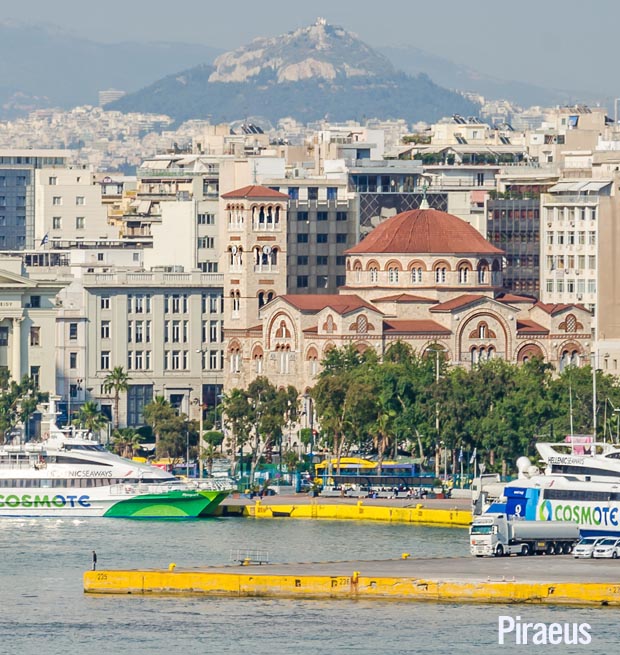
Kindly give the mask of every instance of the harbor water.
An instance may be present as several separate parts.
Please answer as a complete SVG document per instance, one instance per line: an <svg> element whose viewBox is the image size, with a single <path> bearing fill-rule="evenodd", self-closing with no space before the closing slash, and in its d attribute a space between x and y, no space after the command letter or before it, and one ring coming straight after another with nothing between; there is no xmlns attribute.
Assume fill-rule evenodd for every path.
<svg viewBox="0 0 620 655"><path fill-rule="evenodd" d="M226 563L233 548L259 548L268 551L271 562L398 558L404 551L415 556L467 556L468 538L465 530L376 523L222 518L216 519L174 522L109 519L72 520L40 519L0 519L0 654L41 655L167 653L171 652L258 655L319 653L393 655L416 653L473 655L513 651L605 654L616 650L617 610L610 608L558 608L525 606L349 601L286 600L185 597L93 596L83 594L82 573L91 566L92 549L97 551L98 568L166 568L172 561L182 568ZM592 640L589 645L514 645L514 640L498 646L498 618L501 614L529 622L590 624Z"/></svg>

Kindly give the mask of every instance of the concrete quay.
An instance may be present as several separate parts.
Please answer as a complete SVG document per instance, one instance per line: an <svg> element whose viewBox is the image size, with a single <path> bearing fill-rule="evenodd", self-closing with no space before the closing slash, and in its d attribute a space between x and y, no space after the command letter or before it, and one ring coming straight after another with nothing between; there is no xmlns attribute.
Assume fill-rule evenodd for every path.
<svg viewBox="0 0 620 655"><path fill-rule="evenodd" d="M379 560L219 566L196 569L184 569L172 564L166 569L86 571L84 575L84 592L98 594L171 594L240 597L346 599L496 603L517 603L590 606L620 606L620 563L615 560L575 560L570 556L532 556L528 557L482 558L465 557L451 558L428 558L406 557L396 560Z"/></svg>
<svg viewBox="0 0 620 655"><path fill-rule="evenodd" d="M380 521L454 527L467 527L472 519L468 501L461 499L429 500L419 501L408 499L370 499L323 497L313 498L302 495L293 496L274 496L261 499L229 498L222 505L219 516L243 516L261 519L293 518L300 519L357 520Z"/></svg>

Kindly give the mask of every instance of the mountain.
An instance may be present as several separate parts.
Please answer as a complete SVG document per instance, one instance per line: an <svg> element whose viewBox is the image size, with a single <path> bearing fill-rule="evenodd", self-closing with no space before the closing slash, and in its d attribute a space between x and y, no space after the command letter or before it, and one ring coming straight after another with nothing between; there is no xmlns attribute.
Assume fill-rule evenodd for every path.
<svg viewBox="0 0 620 655"><path fill-rule="evenodd" d="M398 118L433 121L447 114L457 113L469 115L477 113L478 107L459 94L438 86L426 75L411 76L397 70L386 57L378 53L352 33L319 19L315 24L277 37L256 39L248 45L218 56L212 66L202 65L166 77L135 93L129 94L109 107L123 111L163 112L180 121L192 118L210 118L213 122L230 121L250 116L261 116L273 122L288 115L305 122L327 117L331 120L361 119L365 117Z"/></svg>
<svg viewBox="0 0 620 655"><path fill-rule="evenodd" d="M594 94L574 90L570 91L537 86L526 82L502 79L485 74L468 67L429 53L412 46L385 46L378 49L392 64L407 73L413 75L424 73L428 75L439 84L448 88L482 95L487 99L505 99L524 107L536 105L549 106L560 104L573 103L577 100L583 102Z"/></svg>
<svg viewBox="0 0 620 655"><path fill-rule="evenodd" d="M54 106L68 108L83 104L98 104L98 91L110 88L133 91L165 75L200 62L210 63L222 51L202 45L167 43L127 43L105 44L82 39L55 26L6 22L0 22L0 118L7 118L35 108Z"/></svg>

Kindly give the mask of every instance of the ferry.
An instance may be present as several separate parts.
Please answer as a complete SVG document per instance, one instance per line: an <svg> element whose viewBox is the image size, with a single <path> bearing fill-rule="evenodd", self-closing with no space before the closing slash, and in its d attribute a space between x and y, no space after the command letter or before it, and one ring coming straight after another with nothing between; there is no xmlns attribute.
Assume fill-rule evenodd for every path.
<svg viewBox="0 0 620 655"><path fill-rule="evenodd" d="M473 499L474 513L504 513L509 518L543 521L557 521L574 522L578 524L582 536L593 536L612 535L620 537L620 479L591 480L588 475L574 475L551 473L540 474L527 457L521 457L517 463L519 478L501 486L501 491L498 491L499 482L495 481L475 488Z"/></svg>
<svg viewBox="0 0 620 655"><path fill-rule="evenodd" d="M0 445L0 517L105 517L163 519L196 518L211 515L234 488L228 480L211 480L183 482L165 470L118 456L110 452L84 430L60 429L56 424L55 403L51 400L46 413L49 429L40 441Z"/></svg>
<svg viewBox="0 0 620 655"><path fill-rule="evenodd" d="M541 442L536 445L546 474L572 475L586 478L592 481L620 481L620 448L612 443L596 442L589 436L569 437L563 442L555 443Z"/></svg>

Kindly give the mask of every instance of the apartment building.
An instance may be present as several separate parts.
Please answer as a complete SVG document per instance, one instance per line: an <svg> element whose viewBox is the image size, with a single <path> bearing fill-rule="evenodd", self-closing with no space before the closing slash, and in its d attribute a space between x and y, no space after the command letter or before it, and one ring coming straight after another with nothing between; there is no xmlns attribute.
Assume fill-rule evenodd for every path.
<svg viewBox="0 0 620 655"><path fill-rule="evenodd" d="M36 241L35 216L36 201L35 175L38 170L44 167L57 167L61 169L67 165L67 152L62 150L30 149L0 149L0 251L22 250L35 247Z"/></svg>

